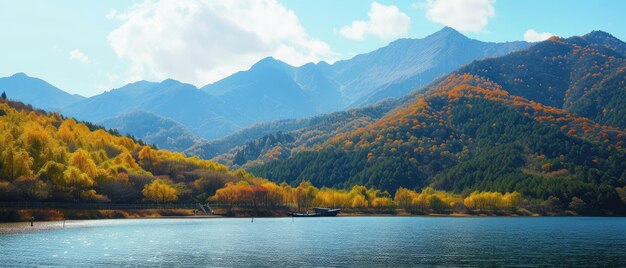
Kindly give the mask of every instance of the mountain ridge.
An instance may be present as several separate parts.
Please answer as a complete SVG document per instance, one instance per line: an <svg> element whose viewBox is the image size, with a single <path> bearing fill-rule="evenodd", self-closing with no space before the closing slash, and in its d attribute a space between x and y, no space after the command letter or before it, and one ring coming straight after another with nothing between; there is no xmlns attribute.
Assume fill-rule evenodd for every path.
<svg viewBox="0 0 626 268"><path fill-rule="evenodd" d="M158 144L159 148L175 151L182 151L187 149L195 144L204 140L194 135L186 127L172 119L161 117L153 113L141 110L137 110L114 117L95 122L96 124L101 125L109 129L113 129L121 133L142 137L143 141L149 144Z"/></svg>
<svg viewBox="0 0 626 268"><path fill-rule="evenodd" d="M209 95L192 85L179 82L170 78L159 83L142 81L130 84L95 96L69 106L61 110L65 114L83 120L98 121L139 110L149 111L163 117L171 118L184 125L198 135L206 137L215 137L221 133L228 133L240 127L231 118L238 118L238 114L216 97ZM229 114L230 118L226 118L223 114Z"/></svg>
<svg viewBox="0 0 626 268"><path fill-rule="evenodd" d="M39 78L29 76L23 72L19 72L7 77L0 78L0 91L5 92L10 99L19 100L45 110L50 111L56 111L63 107L79 101L85 99L85 97L75 94L71 94L64 91Z"/></svg>

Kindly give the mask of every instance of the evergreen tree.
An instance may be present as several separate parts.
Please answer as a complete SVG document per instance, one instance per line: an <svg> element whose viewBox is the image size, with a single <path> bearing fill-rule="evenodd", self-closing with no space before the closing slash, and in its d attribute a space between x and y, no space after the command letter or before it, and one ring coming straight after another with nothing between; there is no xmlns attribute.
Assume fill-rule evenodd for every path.
<svg viewBox="0 0 626 268"><path fill-rule="evenodd" d="M7 96L5 92L3 92L0 97L1 97L1 98L6 100L7 98Z"/></svg>

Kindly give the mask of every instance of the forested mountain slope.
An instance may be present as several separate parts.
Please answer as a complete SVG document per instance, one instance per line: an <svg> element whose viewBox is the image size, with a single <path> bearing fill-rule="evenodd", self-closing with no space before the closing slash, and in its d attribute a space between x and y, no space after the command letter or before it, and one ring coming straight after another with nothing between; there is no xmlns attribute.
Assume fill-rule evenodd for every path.
<svg viewBox="0 0 626 268"><path fill-rule="evenodd" d="M259 164L278 159L283 159L288 157L292 154L306 149L315 148L330 138L340 134L350 132L368 126L383 116L394 107L396 101L389 101L385 102L381 102L375 105L353 109L346 111L317 116L312 118L306 119L307 123L298 128L292 130L273 132L234 148L226 153L212 159L216 161L230 166L236 168Z"/></svg>
<svg viewBox="0 0 626 268"><path fill-rule="evenodd" d="M526 50L517 52L501 57L478 61L460 68L456 73L469 73L487 78L499 84L512 94L524 97L543 104L565 109L569 111L591 119L601 124L611 125L626 128L626 54L624 54L626 43L604 32L595 31L580 37L562 38L554 37L548 41L542 42Z"/></svg>
<svg viewBox="0 0 626 268"><path fill-rule="evenodd" d="M545 199L552 195L567 203L574 197L580 197L596 209L619 211L625 209L619 195L626 183L625 132L618 124L606 124L565 109L566 89L554 90L557 85L545 86L546 81L569 81L572 72L550 72L557 66L562 70L576 69L580 61L571 60L554 63L547 56L562 47L563 39L555 38L538 44L527 50L499 58L482 60L470 64L428 88L424 93L416 95L412 103L362 129L336 136L317 149L294 154L289 158L250 168L253 173L273 179L296 183L307 179L317 186L349 187L358 183L392 191L400 186L418 189L429 185L456 192L469 192L475 190L518 191L527 196ZM618 67L612 67L621 57L619 53L596 41L599 45L584 49L575 58L584 58L585 51L607 50L593 58L594 64L613 70L602 73L600 80L611 80ZM606 91L623 91L622 79L616 79L616 85L604 87ZM531 85L515 85L518 76L524 76L523 81L536 81ZM525 61L511 63L505 59L525 56ZM485 70L501 80L480 75ZM527 68L503 68L521 64L532 66ZM569 38L569 43L580 38ZM615 46L615 41L604 41ZM542 75L552 75L552 80ZM594 103L602 103L597 99L593 99ZM584 38L597 35L593 33ZM502 85L498 81L508 82Z"/></svg>
<svg viewBox="0 0 626 268"><path fill-rule="evenodd" d="M21 103L0 99L0 192L0 201L20 201L120 202L125 203L155 202L159 203L176 201L187 202L205 202L209 196L228 182L249 181L263 181L240 172L231 172L224 166L210 161L186 157L182 154L163 150L156 150L127 137L110 132L91 124L80 123L72 119L67 119L56 113L48 113L41 110L35 110Z"/></svg>
<svg viewBox="0 0 626 268"><path fill-rule="evenodd" d="M281 120L258 124L221 139L198 143L184 153L191 155L197 155L203 158L211 158L223 154L215 159L230 165L241 166L248 162L263 158L269 150L278 145L287 149L290 153L280 155L280 159L288 156L294 149L314 146L322 143L331 137L337 134L351 131L371 123L385 115L390 109L395 108L396 100L380 101L374 105L300 119ZM232 160L235 154L239 154L246 150L245 163L234 164ZM274 136L293 137L292 143L286 144L283 140L270 138ZM267 143L268 138L274 142ZM259 148L260 143L266 144ZM257 149L247 148L251 146Z"/></svg>

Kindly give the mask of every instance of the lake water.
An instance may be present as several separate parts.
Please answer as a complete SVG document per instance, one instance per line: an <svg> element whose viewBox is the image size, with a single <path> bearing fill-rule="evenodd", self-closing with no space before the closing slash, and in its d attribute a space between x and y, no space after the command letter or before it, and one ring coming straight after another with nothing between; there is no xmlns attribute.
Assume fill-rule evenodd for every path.
<svg viewBox="0 0 626 268"><path fill-rule="evenodd" d="M337 217L333 218L255 218L253 223L250 219L238 218L204 219L147 219L80 221L68 222L65 229L35 231L0 235L0 266L36 266L40 265L67 266L307 266L422 266L426 265L467 266L626 266L626 218L548 217L524 218L493 217L465 218L439 217Z"/></svg>

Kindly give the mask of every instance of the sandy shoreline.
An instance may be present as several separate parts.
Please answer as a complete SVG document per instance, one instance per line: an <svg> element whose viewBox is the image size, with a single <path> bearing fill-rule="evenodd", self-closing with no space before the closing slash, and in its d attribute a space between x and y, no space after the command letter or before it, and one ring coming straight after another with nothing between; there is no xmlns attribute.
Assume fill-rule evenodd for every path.
<svg viewBox="0 0 626 268"><path fill-rule="evenodd" d="M18 222L0 223L0 234L21 233L33 232L45 230L49 230L64 229L64 221L47 221L43 222L34 222L32 227L29 222ZM65 221L65 228L69 228L70 224L68 223L72 221Z"/></svg>
<svg viewBox="0 0 626 268"><path fill-rule="evenodd" d="M80 228L93 226L93 223L98 222L110 222L132 220L166 219L202 219L225 218L217 215L200 215L198 216L171 216L153 217L131 218L109 219L95 219L77 220L43 221L37 221L33 222L33 226L31 226L31 222L26 221L22 222L6 222L0 223L0 234L23 233L51 230L58 230L66 228Z"/></svg>
<svg viewBox="0 0 626 268"><path fill-rule="evenodd" d="M35 221L32 227L30 221L16 222L0 222L0 234L28 233L33 232L53 230L61 230L65 228L73 228L96 227L93 223L115 223L116 221L137 220L166 219L233 219L256 218L290 218L289 216L271 217L252 217L248 216L232 217L226 217L219 215L197 215L193 216L171 216L149 217L130 218L110 219L95 219L75 220ZM481 215L462 214L456 213L454 214L434 214L420 215L404 214L400 215L382 214L353 214L339 215L336 217L441 217L456 218L479 217L530 217L517 215L505 216Z"/></svg>

